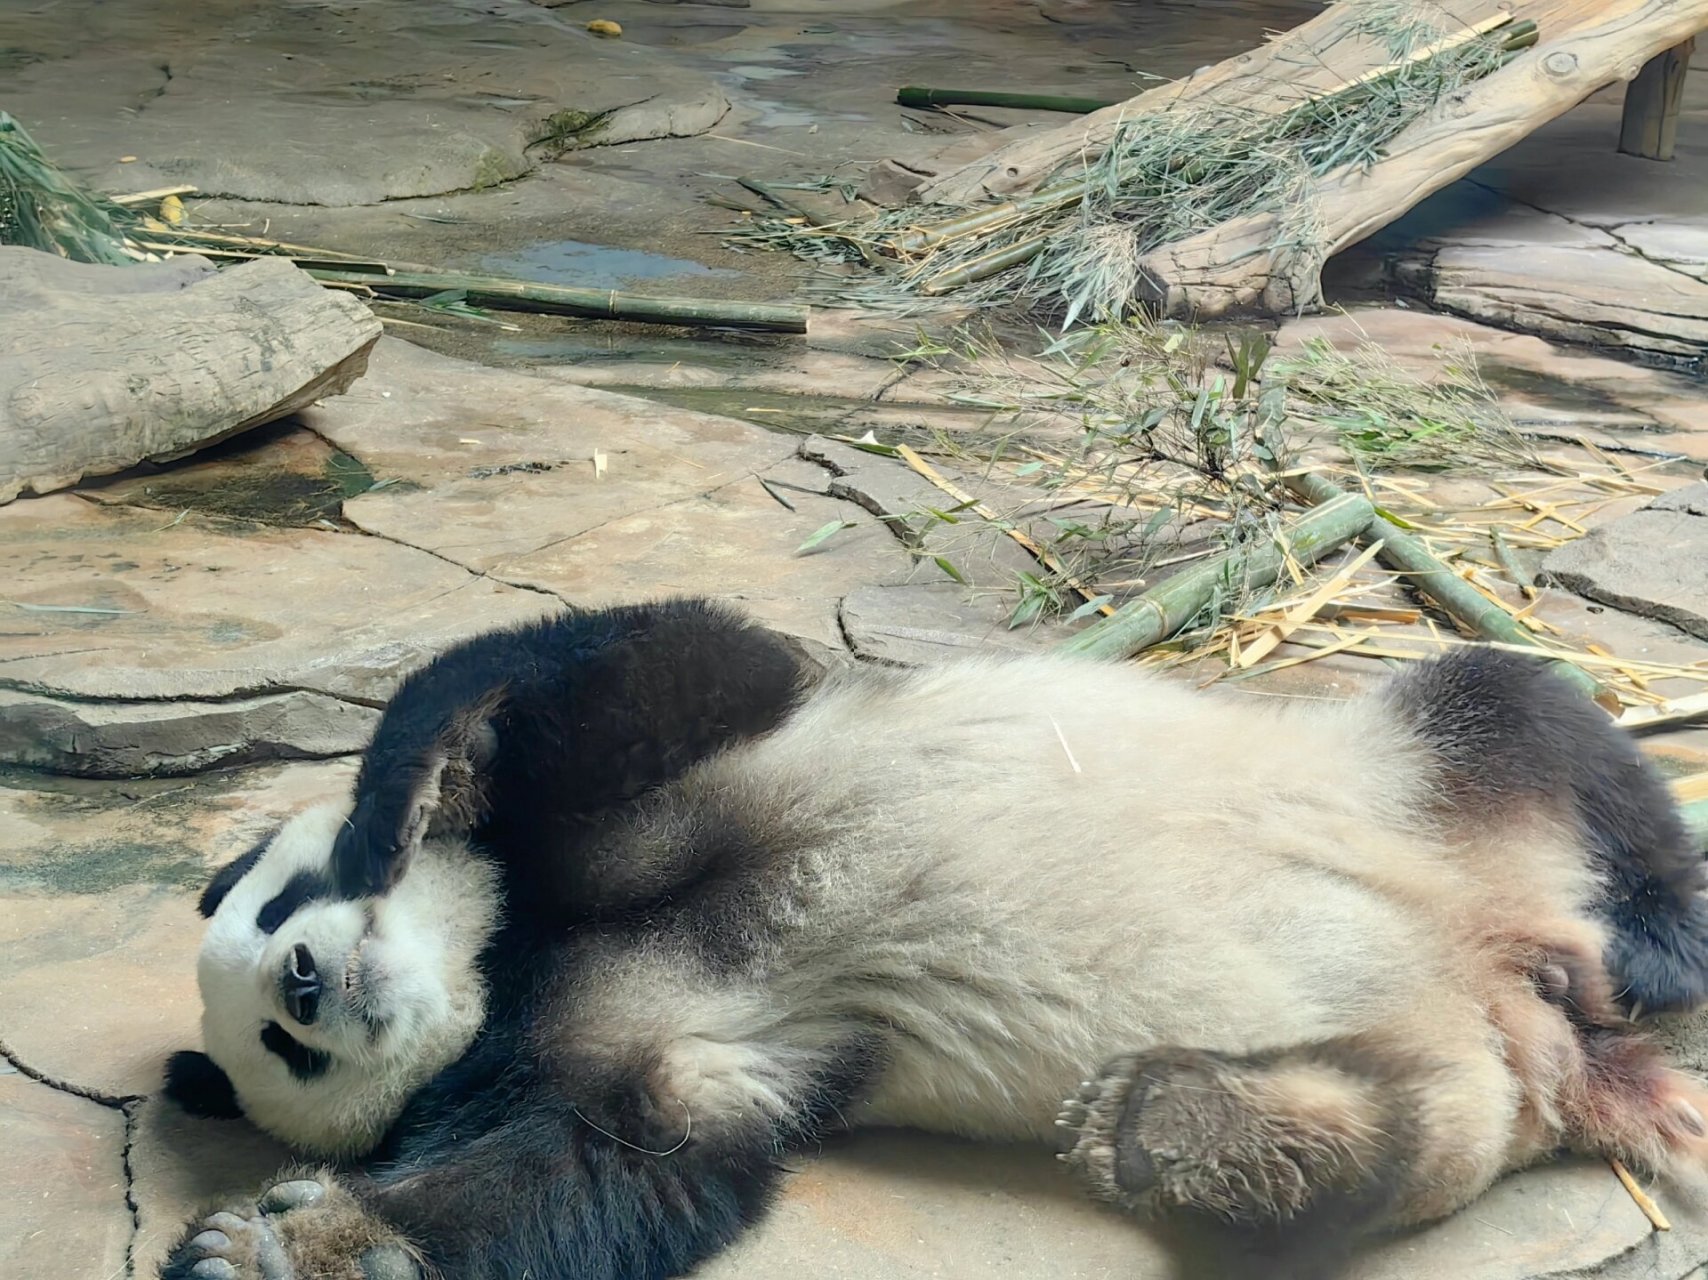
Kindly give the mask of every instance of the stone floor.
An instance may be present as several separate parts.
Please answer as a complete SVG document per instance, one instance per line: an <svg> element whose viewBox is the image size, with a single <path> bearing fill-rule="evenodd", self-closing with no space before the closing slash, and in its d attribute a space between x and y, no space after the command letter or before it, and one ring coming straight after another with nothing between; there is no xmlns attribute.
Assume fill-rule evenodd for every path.
<svg viewBox="0 0 1708 1280"><path fill-rule="evenodd" d="M912 331L877 318L824 313L807 340L647 334L621 327L521 320L516 331L449 320L423 329L419 312L378 347L369 373L345 397L199 457L0 509L0 1131L0 1277L147 1278L191 1206L266 1178L284 1156L240 1124L188 1120L154 1095L163 1056L196 1042L194 885L268 823L349 783L353 757L400 674L469 630L561 607L691 589L737 599L821 658L914 661L954 649L1051 643L1054 633L1005 628L1015 550L1005 539L943 544L975 584L960 588L909 555L882 518L916 509L912 473L799 434L967 425L943 375L886 359ZM360 253L622 287L755 298L787 297L798 267L791 260L733 253L721 241L734 216L698 201L726 175L848 174L892 156L923 165L944 144L1046 119L992 111L949 122L896 110L890 86L954 81L1118 95L1140 70L1176 74L1244 47L1312 6L1083 0L756 0L750 5L424 0L341 7L301 0L221 0L192 8L160 0L31 0L6 12L3 106L90 179L117 191L190 180L212 195L199 216ZM1075 1198L1047 1154L872 1133L804 1157L776 1215L707 1276L1170 1277L1184 1266L1167 1242ZM1708 464L1708 398L1696 378L1417 308L1378 305L1292 324L1281 339L1372 337L1402 361L1426 362L1443 342L1468 339L1520 427L1544 441L1580 435L1681 488ZM1375 1248L1356 1265L1357 1280L1437 1274L1472 1280L1578 1275L1679 1279L1708 1258L1702 1188L1660 1189L1675 1230L1657 1234L1605 1167L1570 1163L1512 1179L1452 1222ZM1695 142L1684 164L1645 168L1641 186L1574 188L1570 217L1602 200L1606 223L1675 263L1708 261ZM1681 662L1708 658L1708 639L1554 590L1547 615L1574 639ZM551 163L533 142L559 112L613 112L605 144ZM1505 171L1571 187L1546 138L1512 153ZM1687 769L1708 769L1708 730L1645 740ZM1367 660L1303 667L1338 692L1374 674ZM1402 242L1353 283L1401 281ZM1708 1066L1708 1032L1674 1028L1686 1058ZM623 42L592 41L581 29L594 16L620 20ZM1606 104L1589 104L1583 139L1605 132ZM809 552L799 547L832 521L847 526ZM1511 312L1505 323L1575 338Z"/></svg>

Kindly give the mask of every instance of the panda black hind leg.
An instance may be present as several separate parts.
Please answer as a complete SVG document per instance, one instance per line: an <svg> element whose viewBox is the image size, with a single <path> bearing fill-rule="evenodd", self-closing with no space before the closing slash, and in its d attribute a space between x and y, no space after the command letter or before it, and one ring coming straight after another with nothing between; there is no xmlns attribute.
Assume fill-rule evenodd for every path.
<svg viewBox="0 0 1708 1280"><path fill-rule="evenodd" d="M1623 1007L1632 1014L1690 1009L1708 998L1708 863L1692 845L1666 784L1629 738L1604 712L1538 661L1504 651L1469 646L1403 674L1388 695L1439 764L1444 805L1452 817L1475 829L1520 806L1540 803L1570 816L1606 887L1597 910L1611 934L1604 960Z"/></svg>

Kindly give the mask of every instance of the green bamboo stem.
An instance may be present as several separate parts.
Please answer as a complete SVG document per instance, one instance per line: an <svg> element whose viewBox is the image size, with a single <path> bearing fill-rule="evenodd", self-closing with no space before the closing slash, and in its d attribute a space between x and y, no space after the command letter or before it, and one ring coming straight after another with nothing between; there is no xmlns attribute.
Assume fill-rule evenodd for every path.
<svg viewBox="0 0 1708 1280"><path fill-rule="evenodd" d="M1073 114L1087 114L1116 104L1116 100L1028 93L1016 93L978 90L945 89L910 86L897 90L896 100L899 105L912 108L925 108L954 105L1000 107L1054 111Z"/></svg>
<svg viewBox="0 0 1708 1280"><path fill-rule="evenodd" d="M631 322L687 326L713 326L801 334L807 333L809 312L806 306L646 296L619 291L532 283L503 278L453 273L396 272L385 274L316 268L308 273L327 284L365 287L377 294L406 298L422 298L449 291L464 291L468 304L496 309L561 314Z"/></svg>
<svg viewBox="0 0 1708 1280"><path fill-rule="evenodd" d="M1533 636L1508 612L1484 597L1429 551L1424 543L1374 511L1368 528L1359 535L1364 542L1380 539L1383 544L1377 558L1389 567L1407 575L1415 587L1428 596L1451 617L1484 639L1532 648L1552 661L1556 670L1567 681L1598 700L1606 695L1600 684L1584 670L1536 645ZM1306 472L1285 476L1286 486L1303 500L1318 505L1333 502L1349 495L1318 474Z"/></svg>
<svg viewBox="0 0 1708 1280"><path fill-rule="evenodd" d="M1335 499L1317 504L1298 518L1286 532L1284 540L1223 554L1170 578L1060 645L1064 652L1095 658L1125 658L1171 637L1201 613L1218 591L1232 582L1261 587L1276 580L1289 562L1309 564L1366 531L1375 517L1373 506L1362 497L1342 492Z"/></svg>
<svg viewBox="0 0 1708 1280"><path fill-rule="evenodd" d="M1038 255L1050 239L1050 234L1042 234L1018 242L931 277L918 290L924 296L935 296L967 283L976 282L1013 266L1025 263Z"/></svg>
<svg viewBox="0 0 1708 1280"><path fill-rule="evenodd" d="M795 201L783 195L767 184L755 179L739 176L736 180L739 185L770 203L788 215L801 218L811 225L816 226L820 220Z"/></svg>

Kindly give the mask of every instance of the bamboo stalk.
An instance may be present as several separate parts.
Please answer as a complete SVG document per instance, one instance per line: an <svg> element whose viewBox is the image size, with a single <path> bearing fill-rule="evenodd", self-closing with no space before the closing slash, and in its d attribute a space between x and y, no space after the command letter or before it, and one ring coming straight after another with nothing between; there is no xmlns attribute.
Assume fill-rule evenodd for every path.
<svg viewBox="0 0 1708 1280"><path fill-rule="evenodd" d="M1423 542L1373 511L1369 527L1360 533L1365 538L1384 542L1379 557L1384 564L1409 576L1415 587L1427 595L1452 618L1485 639L1524 647L1552 660L1560 676L1604 704L1610 695L1599 683L1580 668L1536 645L1530 632L1504 608L1484 597L1432 554ZM1283 481L1290 490L1306 501L1318 505L1346 496L1345 492L1318 474L1306 471L1287 474Z"/></svg>
<svg viewBox="0 0 1708 1280"><path fill-rule="evenodd" d="M1037 255L1049 241L1051 235L1047 233L1030 238L980 257L959 267L938 273L920 286L920 293L927 296L935 296L966 283L978 281L1005 269L1028 261Z"/></svg>
<svg viewBox="0 0 1708 1280"><path fill-rule="evenodd" d="M418 299L449 291L464 291L469 304L493 308L667 325L712 326L802 334L807 333L809 308L797 305L752 303L646 296L619 291L532 283L496 277L450 273L392 272L387 275L316 268L308 273L326 284L367 288L379 295Z"/></svg>
<svg viewBox="0 0 1708 1280"><path fill-rule="evenodd" d="M1201 612L1221 587L1236 581L1259 587L1274 582L1289 563L1308 564L1365 532L1375 517L1373 506L1362 497L1343 493L1304 512L1285 532L1285 540L1223 554L1163 582L1063 643L1062 651L1087 657L1118 658L1128 657L1173 636Z"/></svg>
<svg viewBox="0 0 1708 1280"><path fill-rule="evenodd" d="M1526 598L1534 600L1538 595L1538 590L1532 576L1525 571L1519 563L1512 548L1501 530L1497 527L1491 530L1490 536L1495 554L1507 576L1521 591Z"/></svg>
<svg viewBox="0 0 1708 1280"><path fill-rule="evenodd" d="M1116 104L1116 100L1028 93L933 88L909 86L897 90L896 100L899 105L912 108L925 108L954 105L1001 107L1053 111L1074 114L1087 114Z"/></svg>

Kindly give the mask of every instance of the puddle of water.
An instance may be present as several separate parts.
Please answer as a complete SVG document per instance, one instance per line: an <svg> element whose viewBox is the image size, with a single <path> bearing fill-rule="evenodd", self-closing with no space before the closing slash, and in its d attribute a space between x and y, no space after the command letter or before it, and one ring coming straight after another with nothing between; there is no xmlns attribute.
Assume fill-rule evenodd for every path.
<svg viewBox="0 0 1708 1280"><path fill-rule="evenodd" d="M726 276L735 273L711 268L697 262L645 251L616 248L572 240L543 242L516 252L487 255L480 261L483 269L493 273L554 284L603 288L617 288L635 281L680 276Z"/></svg>

